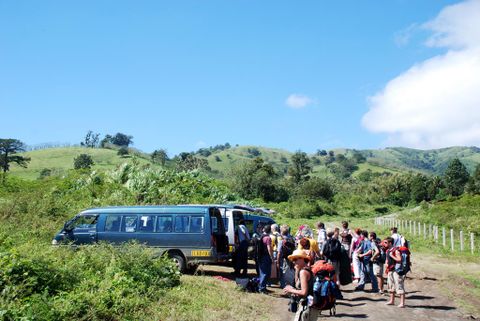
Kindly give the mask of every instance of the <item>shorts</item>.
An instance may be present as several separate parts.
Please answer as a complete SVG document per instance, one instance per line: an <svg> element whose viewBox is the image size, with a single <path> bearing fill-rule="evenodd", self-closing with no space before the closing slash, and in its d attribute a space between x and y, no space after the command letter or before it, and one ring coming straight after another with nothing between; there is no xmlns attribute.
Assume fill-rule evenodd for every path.
<svg viewBox="0 0 480 321"><path fill-rule="evenodd" d="M395 293L401 295L401 294L405 294L405 290L404 285L405 276L400 276L397 272L391 271L388 274L387 284L387 288L390 293Z"/></svg>
<svg viewBox="0 0 480 321"><path fill-rule="evenodd" d="M384 268L384 264L382 263L373 263L373 267L374 275L378 277L382 277L383 275Z"/></svg>

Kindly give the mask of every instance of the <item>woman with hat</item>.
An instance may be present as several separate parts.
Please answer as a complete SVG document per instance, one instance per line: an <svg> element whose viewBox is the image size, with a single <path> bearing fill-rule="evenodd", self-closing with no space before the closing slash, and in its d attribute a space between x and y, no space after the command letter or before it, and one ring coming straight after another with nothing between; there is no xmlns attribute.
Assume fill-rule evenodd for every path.
<svg viewBox="0 0 480 321"><path fill-rule="evenodd" d="M296 250L287 258L295 265L295 288L289 285L284 288L284 292L292 294L295 298L299 299L299 305L293 321L302 321L317 320L319 313L319 309L311 308L308 303L308 296L313 294L313 287L314 277L308 265L311 258L305 250Z"/></svg>

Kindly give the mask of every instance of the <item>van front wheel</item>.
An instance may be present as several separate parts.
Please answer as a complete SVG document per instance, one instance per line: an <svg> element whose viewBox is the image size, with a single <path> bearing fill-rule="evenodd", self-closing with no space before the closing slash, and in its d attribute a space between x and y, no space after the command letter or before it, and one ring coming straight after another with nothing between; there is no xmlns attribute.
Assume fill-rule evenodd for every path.
<svg viewBox="0 0 480 321"><path fill-rule="evenodd" d="M185 273L186 269L186 264L185 260L182 255L175 253L170 253L169 255L170 257L177 266L179 270L182 274Z"/></svg>

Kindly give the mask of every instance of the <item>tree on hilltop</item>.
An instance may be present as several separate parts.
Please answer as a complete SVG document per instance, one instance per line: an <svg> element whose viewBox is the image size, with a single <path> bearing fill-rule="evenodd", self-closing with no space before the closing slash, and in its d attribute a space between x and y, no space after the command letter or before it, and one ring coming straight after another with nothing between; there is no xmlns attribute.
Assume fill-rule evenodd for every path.
<svg viewBox="0 0 480 321"><path fill-rule="evenodd" d="M310 164L310 160L305 152L298 151L292 155L291 160L291 164L288 169L288 174L296 184L298 184L309 179L309 173L311 172L312 168Z"/></svg>
<svg viewBox="0 0 480 321"><path fill-rule="evenodd" d="M3 176L2 181L4 180L6 173L10 168L10 163L15 163L20 166L26 168L28 163L31 159L27 157L16 155L19 152L25 152L25 144L19 140L15 139L0 139L0 165L3 172Z"/></svg>
<svg viewBox="0 0 480 321"><path fill-rule="evenodd" d="M168 156L166 149L158 149L160 150L156 150L151 154L151 158L152 162L156 163L160 163L163 167L168 159L169 159Z"/></svg>
<svg viewBox="0 0 480 321"><path fill-rule="evenodd" d="M92 148L98 147L99 143L99 139L100 135L99 133L94 134L93 131L89 130L86 135L83 142L80 143L81 146Z"/></svg>
<svg viewBox="0 0 480 321"><path fill-rule="evenodd" d="M74 168L77 169L90 169L94 164L94 162L91 156L87 154L81 154L75 158L74 159Z"/></svg>
<svg viewBox="0 0 480 321"><path fill-rule="evenodd" d="M443 179L445 183L446 190L448 194L454 196L458 196L462 194L465 186L469 180L470 176L466 168L462 162L458 158L454 158L449 164L445 172Z"/></svg>

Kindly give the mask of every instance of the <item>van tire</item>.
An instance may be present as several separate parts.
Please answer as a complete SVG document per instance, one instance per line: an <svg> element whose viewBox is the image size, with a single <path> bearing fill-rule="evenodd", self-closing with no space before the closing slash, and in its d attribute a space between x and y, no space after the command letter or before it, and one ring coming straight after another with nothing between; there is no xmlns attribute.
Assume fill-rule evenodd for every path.
<svg viewBox="0 0 480 321"><path fill-rule="evenodd" d="M174 262L177 266L180 272L183 274L186 272L186 263L184 258L181 254L175 253L169 253L169 256Z"/></svg>

